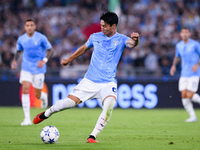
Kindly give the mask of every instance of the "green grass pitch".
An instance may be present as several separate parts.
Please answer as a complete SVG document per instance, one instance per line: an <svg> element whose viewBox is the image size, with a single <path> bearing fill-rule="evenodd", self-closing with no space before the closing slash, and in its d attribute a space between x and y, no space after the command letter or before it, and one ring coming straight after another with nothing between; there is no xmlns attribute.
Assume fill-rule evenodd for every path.
<svg viewBox="0 0 200 150"><path fill-rule="evenodd" d="M86 143L86 139L93 129L95 125L101 110L100 108L93 109L77 108L66 110L53 115L48 119L38 125L24 126L19 125L23 119L23 112L21 107L0 107L0 150L53 150L84 150L138 150L188 150L186 149L195 150L200 150L200 121L193 123L185 123L184 120L188 118L188 114L182 109L155 109L151 110L145 109L114 109L112 117L110 121L99 135L97 139L100 142L96 144ZM54 144L44 144L40 138L40 132L45 125L52 125L58 128L60 135L58 142ZM43 109L31 109L31 117L33 118L36 114L40 113ZM197 116L200 120L200 110L196 109Z"/></svg>

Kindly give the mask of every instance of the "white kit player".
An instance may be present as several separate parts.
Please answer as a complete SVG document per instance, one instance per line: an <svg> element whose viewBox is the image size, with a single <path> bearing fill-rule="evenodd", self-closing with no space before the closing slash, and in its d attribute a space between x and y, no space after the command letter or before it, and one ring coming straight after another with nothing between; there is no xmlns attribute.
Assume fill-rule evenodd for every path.
<svg viewBox="0 0 200 150"><path fill-rule="evenodd" d="M188 122L193 122L197 121L197 119L193 106L192 102L195 102L200 104L200 98L199 94L196 93L198 89L200 72L200 67L199 69L200 61L200 46L198 42L190 38L191 34L189 29L185 27L181 29L180 35L182 40L176 44L176 52L175 57L173 61L173 64L170 70L170 74L173 76L175 74L176 70L176 66L180 59L181 59L181 76L179 80L179 91L181 92L182 102L183 106L187 112L188 112L190 117L185 121Z"/></svg>
<svg viewBox="0 0 200 150"><path fill-rule="evenodd" d="M34 118L33 123L37 124L46 119L56 112L60 111L65 109L74 107L80 103L90 99L97 98L102 104L102 108L103 110L98 119L96 125L94 129L90 135L87 140L88 143L97 143L96 138L97 136L108 122L110 120L113 109L116 101L117 95L117 85L115 80L116 70L119 60L123 51L124 47L132 48L138 45L139 41L139 34L133 32L130 38L115 31L118 23L118 17L115 13L111 12L107 12L102 14L100 18L100 23L102 32L92 34L89 38L85 45L80 47L67 59L62 59L61 64L66 66L76 58L82 55L87 52L90 48L94 47L93 53L91 59L90 65L88 70L81 82L74 88L67 98L58 101L51 107L44 112L40 113Z"/></svg>
<svg viewBox="0 0 200 150"><path fill-rule="evenodd" d="M44 81L45 76L44 75L46 71L46 64L53 52L52 47L45 35L42 34L36 31L35 32L36 26L33 19L27 19L24 26L26 33L19 37L17 41L17 51L15 55L12 63L11 66L12 69L16 69L17 65L17 60L19 56L19 55L23 50L23 55L21 68L20 77L20 82L22 85L22 105L25 117L24 121L21 124L22 126L27 125L31 125L32 123L30 116L30 101L29 92L31 84L33 85L35 95L37 98L42 100L41 107L45 109L48 105L48 98L47 93L42 92Z"/></svg>

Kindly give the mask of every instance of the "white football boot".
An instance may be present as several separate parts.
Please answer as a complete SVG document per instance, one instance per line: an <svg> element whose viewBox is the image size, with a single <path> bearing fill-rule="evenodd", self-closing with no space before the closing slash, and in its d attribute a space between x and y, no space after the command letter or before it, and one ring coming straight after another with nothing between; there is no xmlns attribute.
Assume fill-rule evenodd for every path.
<svg viewBox="0 0 200 150"><path fill-rule="evenodd" d="M186 120L184 121L187 122L196 122L197 120L197 118L195 117L191 117Z"/></svg>
<svg viewBox="0 0 200 150"><path fill-rule="evenodd" d="M21 127L22 126L32 125L32 123L30 119L24 119L25 120L21 123Z"/></svg>

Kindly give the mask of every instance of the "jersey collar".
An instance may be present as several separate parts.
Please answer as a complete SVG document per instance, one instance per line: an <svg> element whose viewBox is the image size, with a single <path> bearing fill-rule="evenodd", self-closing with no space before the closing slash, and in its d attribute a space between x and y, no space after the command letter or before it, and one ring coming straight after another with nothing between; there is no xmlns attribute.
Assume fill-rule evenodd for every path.
<svg viewBox="0 0 200 150"><path fill-rule="evenodd" d="M117 31L115 34L109 37L103 34L107 39L110 39L114 37L119 33ZM103 33L103 32L102 31L102 33Z"/></svg>
<svg viewBox="0 0 200 150"><path fill-rule="evenodd" d="M29 39L30 38L31 38L35 36L36 31L34 31L33 35L30 37L27 35L27 32L26 35Z"/></svg>

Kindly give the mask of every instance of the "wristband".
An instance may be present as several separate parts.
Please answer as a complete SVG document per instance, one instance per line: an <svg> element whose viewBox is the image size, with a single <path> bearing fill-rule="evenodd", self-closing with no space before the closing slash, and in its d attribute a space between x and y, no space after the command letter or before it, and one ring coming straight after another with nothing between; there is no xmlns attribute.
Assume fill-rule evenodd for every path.
<svg viewBox="0 0 200 150"><path fill-rule="evenodd" d="M43 57L43 61L46 63L48 60L49 59L45 57L44 59Z"/></svg>

